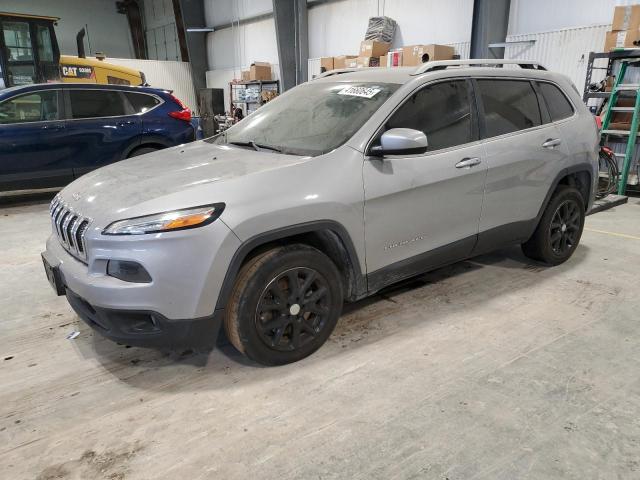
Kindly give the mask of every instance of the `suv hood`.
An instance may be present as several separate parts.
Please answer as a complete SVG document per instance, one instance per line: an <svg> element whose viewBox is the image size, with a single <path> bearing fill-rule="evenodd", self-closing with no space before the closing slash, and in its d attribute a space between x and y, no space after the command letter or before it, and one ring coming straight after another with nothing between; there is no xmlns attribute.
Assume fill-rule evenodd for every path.
<svg viewBox="0 0 640 480"><path fill-rule="evenodd" d="M82 176L64 189L60 194L63 201L82 215L97 219L111 220L131 216L141 215L223 201L215 194L218 189L216 184L240 177L281 168L307 161L312 158L274 153L266 151L260 152L235 146L215 145L203 141L199 141L125 160L102 168Z"/></svg>

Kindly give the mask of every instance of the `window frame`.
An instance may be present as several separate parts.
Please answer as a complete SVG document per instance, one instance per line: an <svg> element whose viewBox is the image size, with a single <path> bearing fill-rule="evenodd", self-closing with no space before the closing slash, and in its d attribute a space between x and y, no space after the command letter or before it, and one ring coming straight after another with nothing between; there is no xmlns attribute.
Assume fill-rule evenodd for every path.
<svg viewBox="0 0 640 480"><path fill-rule="evenodd" d="M165 103L163 98L153 93L145 92L139 92L110 88L88 87L81 88L64 88L65 118L66 121L84 121L100 119L120 118L145 115L159 107ZM77 118L72 118L71 99L71 92L76 90L85 91L97 91L104 92L108 91L118 93L122 99L126 112L122 115L108 116ZM145 112L136 113L134 108L127 97L125 93L133 93L151 96L159 100L159 103L153 108Z"/></svg>
<svg viewBox="0 0 640 480"><path fill-rule="evenodd" d="M21 97L43 92L49 92L53 91L57 92L57 98L58 118L54 120L41 120L26 122L0 123L1 128L10 127L16 125L27 125L48 123L57 122L65 122L66 113L64 107L62 88L49 88L47 89L39 89L17 94L1 101L0 104L14 100Z"/></svg>
<svg viewBox="0 0 640 480"><path fill-rule="evenodd" d="M370 150L379 139L384 132L387 123L399 109L403 107L411 98L422 90L441 83L454 82L458 81L466 83L468 95L470 100L470 108L472 125L472 133L475 139L470 142L463 143L435 150L428 150L424 153L403 155L389 155L390 158L400 157L404 158L423 157L464 148L482 141L481 135L479 115L478 100L476 90L472 82L473 78L469 76L453 76L434 80L418 85L401 100L385 118L377 128L374 133L368 141L365 150L365 156L372 157ZM376 156L375 159L381 158Z"/></svg>
<svg viewBox="0 0 640 480"><path fill-rule="evenodd" d="M533 82L535 88L541 99L541 103L544 105L548 115L549 123L561 123L573 118L577 115L577 110L576 106L569 96L565 92L560 85L552 81L546 80L535 79ZM544 83L549 84L557 88L564 97L569 104L572 110L572 114L568 116L558 120L553 120L545 97L539 85Z"/></svg>

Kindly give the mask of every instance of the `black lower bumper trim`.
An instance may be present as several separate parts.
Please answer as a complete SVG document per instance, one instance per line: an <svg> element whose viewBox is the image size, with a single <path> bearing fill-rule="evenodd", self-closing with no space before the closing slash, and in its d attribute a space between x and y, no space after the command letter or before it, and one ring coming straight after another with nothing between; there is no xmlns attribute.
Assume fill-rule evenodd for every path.
<svg viewBox="0 0 640 480"><path fill-rule="evenodd" d="M94 306L67 288L66 295L68 302L81 319L93 329L102 335L118 343L135 346L164 349L181 349L185 348L204 349L213 347L216 343L224 311L219 309L211 316L193 319L177 320L171 320L156 312L110 309Z"/></svg>

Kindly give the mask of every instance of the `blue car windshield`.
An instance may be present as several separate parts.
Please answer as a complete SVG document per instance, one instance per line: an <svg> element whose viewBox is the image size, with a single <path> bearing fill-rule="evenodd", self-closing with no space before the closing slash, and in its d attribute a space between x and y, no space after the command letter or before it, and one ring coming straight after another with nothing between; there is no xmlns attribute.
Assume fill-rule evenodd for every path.
<svg viewBox="0 0 640 480"><path fill-rule="evenodd" d="M310 82L299 86L272 100L222 134L207 140L213 143L220 144L228 143L275 150L291 154L316 156L330 151L340 146L353 136L380 106L399 88L399 84L362 82Z"/></svg>

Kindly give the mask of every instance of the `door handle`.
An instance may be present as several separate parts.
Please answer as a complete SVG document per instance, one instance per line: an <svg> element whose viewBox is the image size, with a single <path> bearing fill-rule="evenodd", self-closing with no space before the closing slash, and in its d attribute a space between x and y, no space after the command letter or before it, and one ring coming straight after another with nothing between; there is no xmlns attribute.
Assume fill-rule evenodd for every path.
<svg viewBox="0 0 640 480"><path fill-rule="evenodd" d="M557 138L555 139L547 139L542 145L543 148L553 148L561 144L561 139Z"/></svg>
<svg viewBox="0 0 640 480"><path fill-rule="evenodd" d="M478 165L481 163L481 159L477 157L473 157L469 158L465 158L458 162L455 166L457 168L470 168Z"/></svg>
<svg viewBox="0 0 640 480"><path fill-rule="evenodd" d="M134 123L133 121L122 121L117 123L118 126L123 126L135 124Z"/></svg>
<svg viewBox="0 0 640 480"><path fill-rule="evenodd" d="M48 124L50 125L45 125L41 127L41 129L46 130L59 130L64 128L64 125L62 124Z"/></svg>

